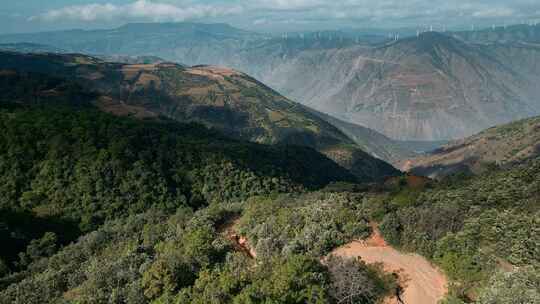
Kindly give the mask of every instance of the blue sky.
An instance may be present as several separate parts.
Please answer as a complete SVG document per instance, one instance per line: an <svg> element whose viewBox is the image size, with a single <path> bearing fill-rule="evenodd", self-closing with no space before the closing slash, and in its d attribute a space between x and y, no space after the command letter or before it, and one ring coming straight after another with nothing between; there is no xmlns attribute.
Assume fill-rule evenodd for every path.
<svg viewBox="0 0 540 304"><path fill-rule="evenodd" d="M540 0L144 0L143 0L2 0L0 7L0 33L27 32L74 28L108 28L131 22L163 22L167 21L226 22L242 28L263 31L295 31L343 28L404 27L420 27L432 25L442 28L462 27L498 25L540 21Z"/></svg>

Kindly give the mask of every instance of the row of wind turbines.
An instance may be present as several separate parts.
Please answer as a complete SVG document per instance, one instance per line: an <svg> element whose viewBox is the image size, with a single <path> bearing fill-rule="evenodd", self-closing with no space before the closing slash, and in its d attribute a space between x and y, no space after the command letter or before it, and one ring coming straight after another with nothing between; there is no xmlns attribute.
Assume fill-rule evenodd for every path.
<svg viewBox="0 0 540 304"><path fill-rule="evenodd" d="M334 36L332 33L318 32L312 33L282 33L281 38L285 40L292 39L307 39L308 36L314 37L319 40L323 39L334 40L342 40L345 38L343 36L337 35ZM417 37L424 33L429 32L447 32L448 30L447 25L441 25L437 26L433 25L425 25L417 29L416 34ZM506 30L509 27L506 23L502 25L497 25L493 24L488 30L490 29L494 31L502 29ZM396 41L400 39L401 35L398 33L388 33L388 39ZM522 25L534 26L538 26L540 23L539 21L523 21ZM482 29L487 29L484 27L480 28L473 23L470 28L471 31ZM357 42L359 42L359 38L356 38Z"/></svg>

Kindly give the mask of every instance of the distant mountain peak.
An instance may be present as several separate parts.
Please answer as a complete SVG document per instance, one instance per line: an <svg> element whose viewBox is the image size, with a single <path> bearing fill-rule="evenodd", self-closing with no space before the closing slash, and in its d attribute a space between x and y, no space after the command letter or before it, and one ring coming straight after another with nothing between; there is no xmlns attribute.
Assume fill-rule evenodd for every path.
<svg viewBox="0 0 540 304"><path fill-rule="evenodd" d="M254 35L258 35L258 34L234 27L225 23L206 23L184 22L169 22L165 23L128 23L111 31L121 31L130 32L135 31L139 32L157 33L161 32L172 33L184 32L189 33L206 32L216 34L235 36Z"/></svg>

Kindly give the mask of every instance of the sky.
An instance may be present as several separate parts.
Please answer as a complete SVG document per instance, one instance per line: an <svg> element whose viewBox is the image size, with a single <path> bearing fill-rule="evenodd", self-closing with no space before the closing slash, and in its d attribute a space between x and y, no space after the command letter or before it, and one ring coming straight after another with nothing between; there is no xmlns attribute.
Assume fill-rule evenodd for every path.
<svg viewBox="0 0 540 304"><path fill-rule="evenodd" d="M540 0L45 0L0 0L0 33L32 32L78 28L86 29L109 28L132 22L178 22L187 21L211 23L224 22L244 29L268 32L303 31L348 28L396 28L400 27L419 28L433 25L435 29L440 28L465 28L522 23L535 23L540 21Z"/></svg>

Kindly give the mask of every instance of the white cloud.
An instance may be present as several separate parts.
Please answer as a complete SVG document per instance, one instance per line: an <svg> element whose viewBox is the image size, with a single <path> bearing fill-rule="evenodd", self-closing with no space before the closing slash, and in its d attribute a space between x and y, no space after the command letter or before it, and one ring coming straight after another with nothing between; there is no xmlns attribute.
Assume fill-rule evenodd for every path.
<svg viewBox="0 0 540 304"><path fill-rule="evenodd" d="M251 6L255 6L261 8L265 8L279 10L291 10L306 9L310 9L321 6L325 6L331 1L323 0L253 0L249 2Z"/></svg>
<svg viewBox="0 0 540 304"><path fill-rule="evenodd" d="M256 19L251 23L254 25L264 25L268 23L268 20L265 18L259 18L261 19Z"/></svg>
<svg viewBox="0 0 540 304"><path fill-rule="evenodd" d="M117 5L109 3L105 4L89 4L85 5L69 6L58 9L50 10L37 16L31 17L31 20L56 21L66 19L80 21L92 21L122 19L139 19L155 21L182 21L199 18L208 17L214 17L242 13L242 6L226 6L224 7L212 5L195 5L180 7L172 4L151 2L147 0L138 0L132 3L124 5Z"/></svg>
<svg viewBox="0 0 540 304"><path fill-rule="evenodd" d="M483 18L494 18L511 17L515 15L516 14L514 10L509 8L503 8L488 8L483 10L477 11L472 14L474 17Z"/></svg>
<svg viewBox="0 0 540 304"><path fill-rule="evenodd" d="M350 22L350 24L365 23L417 25L428 23L439 23L459 25L477 20L488 22L500 20L508 21L539 18L540 1L536 0L373 0L134 0L126 5L114 4L116 0L111 0L106 4L92 4L72 6L49 10L31 19L55 22L64 20L94 22L105 20L122 22L138 20L155 21L178 21L229 16L226 20L239 21L245 24L269 27L285 20L293 20L297 23L310 22L314 24L328 22Z"/></svg>

